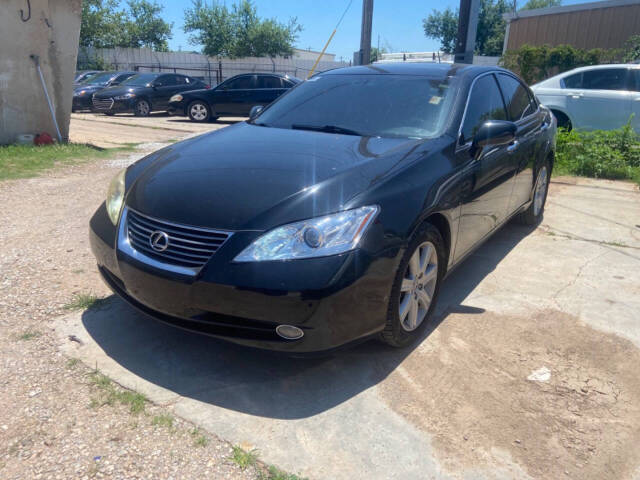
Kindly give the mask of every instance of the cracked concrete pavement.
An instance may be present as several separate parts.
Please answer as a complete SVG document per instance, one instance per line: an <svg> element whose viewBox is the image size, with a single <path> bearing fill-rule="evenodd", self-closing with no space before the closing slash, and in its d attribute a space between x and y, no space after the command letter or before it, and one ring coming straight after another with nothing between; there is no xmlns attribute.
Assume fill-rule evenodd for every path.
<svg viewBox="0 0 640 480"><path fill-rule="evenodd" d="M636 375L640 356L640 192L635 184L561 177L552 182L544 222L535 232L509 223L446 279L438 307L438 322L415 347L405 350L391 350L373 341L326 358L299 360L242 348L171 328L144 317L115 297L103 308L59 318L54 325L63 352L101 370L120 384L139 391L188 420L232 442L259 449L262 459L314 479L535 478L640 479L640 381ZM543 366L552 372L547 382L528 381L526 377ZM74 334L82 343L68 340Z"/></svg>

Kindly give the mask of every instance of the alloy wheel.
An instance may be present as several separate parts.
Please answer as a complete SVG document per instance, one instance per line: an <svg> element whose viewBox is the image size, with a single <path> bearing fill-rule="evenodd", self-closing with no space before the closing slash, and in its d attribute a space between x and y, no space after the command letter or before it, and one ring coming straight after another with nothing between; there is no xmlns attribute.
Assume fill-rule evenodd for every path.
<svg viewBox="0 0 640 480"><path fill-rule="evenodd" d="M144 100L140 100L136 105L139 115L143 116L147 116L149 113L150 108L148 102Z"/></svg>
<svg viewBox="0 0 640 480"><path fill-rule="evenodd" d="M402 328L409 332L418 328L425 318L431 305L438 278L438 255L434 244L430 242L423 242L415 251L409 261L403 277L400 289L400 295L398 312Z"/></svg>
<svg viewBox="0 0 640 480"><path fill-rule="evenodd" d="M534 210L533 212L534 216L538 216L543 206L546 195L548 184L548 178L547 167L543 166L540 170L536 183L536 188L534 194Z"/></svg>
<svg viewBox="0 0 640 480"><path fill-rule="evenodd" d="M206 106L200 103L196 103L191 106L190 111L192 118L197 121L203 121L207 118L208 114Z"/></svg>

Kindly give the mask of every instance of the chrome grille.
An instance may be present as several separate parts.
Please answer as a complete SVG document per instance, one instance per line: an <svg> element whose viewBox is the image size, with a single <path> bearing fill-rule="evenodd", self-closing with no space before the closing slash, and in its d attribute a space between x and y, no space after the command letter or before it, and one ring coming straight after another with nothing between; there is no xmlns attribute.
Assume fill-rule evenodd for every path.
<svg viewBox="0 0 640 480"><path fill-rule="evenodd" d="M113 106L114 102L113 98L100 99L93 96L92 99L93 107L97 110L111 110Z"/></svg>
<svg viewBox="0 0 640 480"><path fill-rule="evenodd" d="M164 263L195 269L202 267L211 257L226 241L233 233L178 224L156 219L143 215L128 208L126 219L126 231L131 247L144 255ZM151 247L151 235L155 232L164 232L168 238L168 245L165 251L158 251Z"/></svg>

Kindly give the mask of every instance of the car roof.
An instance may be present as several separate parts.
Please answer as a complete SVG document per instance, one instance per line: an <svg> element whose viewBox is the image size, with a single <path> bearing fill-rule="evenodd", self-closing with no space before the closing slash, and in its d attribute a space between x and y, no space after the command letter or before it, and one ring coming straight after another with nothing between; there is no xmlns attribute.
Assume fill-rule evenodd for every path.
<svg viewBox="0 0 640 480"><path fill-rule="evenodd" d="M569 76L573 74L582 72L602 69L615 68L636 69L640 69L640 64L603 64L599 65L584 66L572 69L561 73L554 77L563 77Z"/></svg>
<svg viewBox="0 0 640 480"><path fill-rule="evenodd" d="M375 64L340 68L326 71L320 74L341 75L373 75L378 74L382 75L387 74L426 76L431 77L466 76L474 77L483 73L493 71L507 71L499 67L487 66L480 66L465 64L437 63L427 62L399 62L393 63Z"/></svg>

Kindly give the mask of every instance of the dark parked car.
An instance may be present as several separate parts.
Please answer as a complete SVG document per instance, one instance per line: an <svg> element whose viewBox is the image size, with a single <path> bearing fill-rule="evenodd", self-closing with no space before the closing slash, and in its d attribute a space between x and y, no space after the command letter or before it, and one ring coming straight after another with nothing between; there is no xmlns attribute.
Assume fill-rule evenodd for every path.
<svg viewBox="0 0 640 480"><path fill-rule="evenodd" d="M221 116L248 116L253 106L265 106L269 104L292 87L301 82L300 79L286 75L258 73L259 74L243 74L232 77L210 90L200 90L177 94L170 99L169 108L169 114L188 116L193 122L203 122L212 121Z"/></svg>
<svg viewBox="0 0 640 480"><path fill-rule="evenodd" d="M110 115L117 113L132 112L137 116L148 116L151 112L167 110L169 99L176 93L197 89L202 89L207 86L201 81L181 74L153 73L141 73L132 77L118 87L113 87L102 90L93 96L93 106L95 110Z"/></svg>
<svg viewBox="0 0 640 480"><path fill-rule="evenodd" d="M556 123L549 110L539 104L527 86L511 72L495 67L435 64L390 64L339 69L319 74L284 95L251 120L169 146L141 160L115 176L106 200L91 219L91 244L102 275L113 291L142 311L169 324L251 346L293 352L319 351L375 336L394 346L403 346L418 338L433 312L444 277L512 216L531 226L541 221L554 159Z"/></svg>
<svg viewBox="0 0 640 480"><path fill-rule="evenodd" d="M87 109L93 109L92 100L93 94L107 87L119 85L137 73L135 72L117 71L119 72L103 72L91 76L78 86L74 88L72 111Z"/></svg>
<svg viewBox="0 0 640 480"><path fill-rule="evenodd" d="M90 77L99 73L101 73L101 71L93 70L83 70L85 71L80 71L76 72L74 79L74 87L85 81Z"/></svg>

